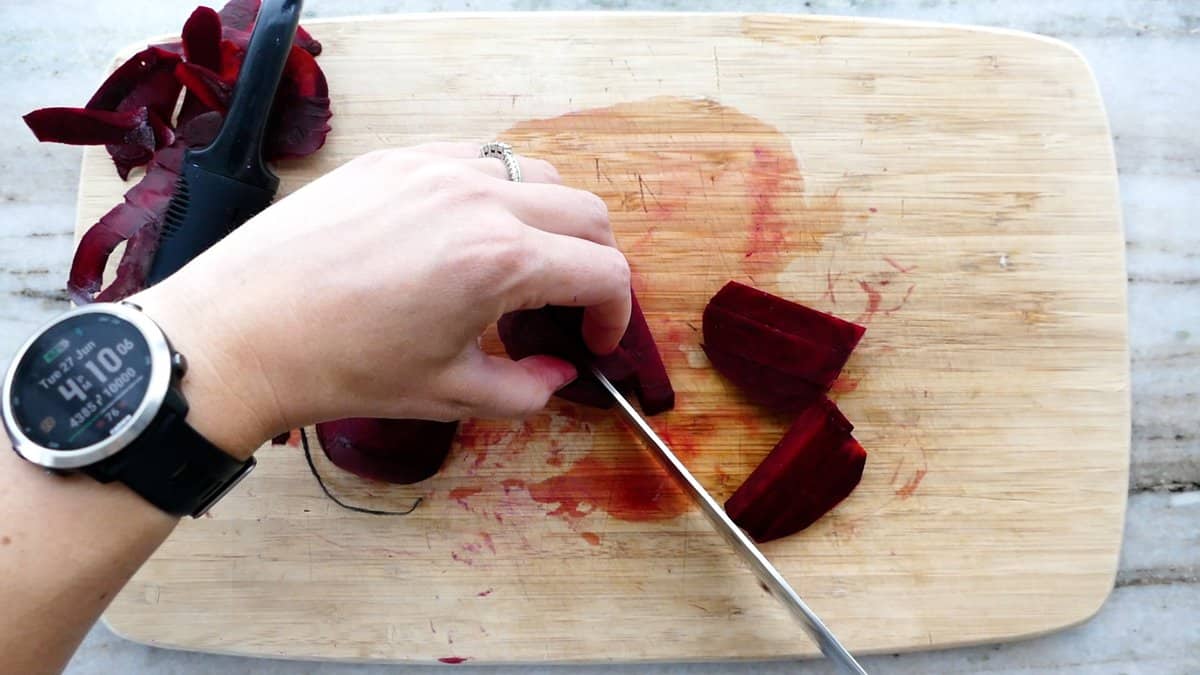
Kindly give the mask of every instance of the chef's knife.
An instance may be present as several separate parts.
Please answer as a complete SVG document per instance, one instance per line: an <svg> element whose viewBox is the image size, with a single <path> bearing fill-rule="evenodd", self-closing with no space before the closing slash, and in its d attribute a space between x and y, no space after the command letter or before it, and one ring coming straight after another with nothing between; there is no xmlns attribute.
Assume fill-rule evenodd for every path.
<svg viewBox="0 0 1200 675"><path fill-rule="evenodd" d="M866 675L866 672L801 598L780 573L766 558L753 542L733 521L632 405L598 369L593 367L592 374L613 398L621 415L635 430L661 463L700 507L705 516L751 570L766 589L791 612L825 655L845 673Z"/></svg>
<svg viewBox="0 0 1200 675"><path fill-rule="evenodd" d="M217 136L207 147L186 151L175 190L166 212L155 257L147 278L147 285L155 284L168 276L269 205L275 195L279 180L262 158L262 146L267 122L300 17L302 0L263 0L229 106Z"/></svg>

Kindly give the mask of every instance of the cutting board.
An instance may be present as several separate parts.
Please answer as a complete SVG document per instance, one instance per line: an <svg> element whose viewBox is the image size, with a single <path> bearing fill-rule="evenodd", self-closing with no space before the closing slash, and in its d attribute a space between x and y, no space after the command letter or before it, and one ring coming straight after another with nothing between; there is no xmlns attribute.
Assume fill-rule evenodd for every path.
<svg viewBox="0 0 1200 675"><path fill-rule="evenodd" d="M537 14L408 16L313 22L333 95L333 134L315 158L280 165L286 193L365 151L438 139L507 140L521 152L553 160L567 183L600 193L635 272L636 287L679 394L677 410L652 420L719 500L728 497L781 436L788 423L749 404L707 365L697 330L703 303L728 279L739 280L868 326L834 394L870 455L862 483L841 506L801 533L762 548L849 647L860 652L910 650L1029 637L1084 621L1100 607L1114 582L1125 502L1130 424L1125 272L1114 156L1097 85L1081 55L1061 42L1006 31L854 19L741 15ZM786 612L771 601L612 414L558 403L525 422L466 421L441 475L411 487L362 482L314 455L331 491L348 503L382 509L417 508L406 517L347 512L324 497L305 464L298 438L260 449L258 470L206 518L186 521L113 603L105 619L118 634L154 645L268 656L425 662L572 662L724 659L810 656L816 651ZM91 224L124 191L101 150L85 153L78 223Z"/></svg>

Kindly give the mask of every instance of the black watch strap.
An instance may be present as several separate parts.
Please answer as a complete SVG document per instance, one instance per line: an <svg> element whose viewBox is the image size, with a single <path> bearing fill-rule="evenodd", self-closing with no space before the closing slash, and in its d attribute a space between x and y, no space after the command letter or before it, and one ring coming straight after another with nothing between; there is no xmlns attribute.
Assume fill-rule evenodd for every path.
<svg viewBox="0 0 1200 675"><path fill-rule="evenodd" d="M184 421L183 415L164 409L162 415L135 443L116 455L83 470L102 482L121 481L153 505L173 515L200 517L257 465L254 458L242 462L222 451L207 440Z"/></svg>

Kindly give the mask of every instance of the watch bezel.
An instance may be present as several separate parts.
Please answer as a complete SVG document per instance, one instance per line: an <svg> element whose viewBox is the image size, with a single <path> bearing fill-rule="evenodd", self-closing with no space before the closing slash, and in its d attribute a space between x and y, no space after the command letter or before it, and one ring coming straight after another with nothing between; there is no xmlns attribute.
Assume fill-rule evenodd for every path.
<svg viewBox="0 0 1200 675"><path fill-rule="evenodd" d="M147 429L161 410L169 388L172 375L171 349L164 333L150 318L132 306L112 303L97 303L75 308L46 323L21 346L10 364L4 380L3 397L3 421L15 451L26 460L50 469L76 469L93 465L116 454L130 445ZM13 412L11 402L16 371L32 345L44 333L61 322L86 314L105 314L125 320L138 330L147 344L151 360L149 381L145 397L132 415L132 421L120 432L92 445L72 450L47 448L28 438L21 430Z"/></svg>

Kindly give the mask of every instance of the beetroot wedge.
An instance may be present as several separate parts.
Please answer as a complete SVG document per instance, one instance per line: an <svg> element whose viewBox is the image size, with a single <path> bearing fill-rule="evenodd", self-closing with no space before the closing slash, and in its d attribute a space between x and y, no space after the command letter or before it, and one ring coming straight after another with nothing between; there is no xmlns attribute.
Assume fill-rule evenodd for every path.
<svg viewBox="0 0 1200 675"><path fill-rule="evenodd" d="M542 353L563 358L582 367L595 364L618 388L635 392L646 415L657 414L674 408L675 395L657 347L635 295L629 325L617 348L612 354L598 357L591 354L583 342L581 331L583 310L579 308L548 307L505 314L498 323L499 334L509 356L515 360ZM567 400L594 407L608 408L613 405L612 399L593 378L583 376L559 391L557 395Z"/></svg>
<svg viewBox="0 0 1200 675"><path fill-rule="evenodd" d="M710 300L710 304L723 307L754 321L793 335L804 337L814 342L842 347L848 352L853 350L866 331L864 327L731 280Z"/></svg>
<svg viewBox="0 0 1200 675"><path fill-rule="evenodd" d="M852 492L861 479L867 454L851 435L853 427L832 401L823 397L801 412L788 431L766 458L726 502L724 507L731 518L757 541L764 542L789 535L804 529L833 508Z"/></svg>
<svg viewBox="0 0 1200 675"><path fill-rule="evenodd" d="M863 327L735 282L729 282L706 306L703 316L704 349L714 367L756 402L778 410L797 410L827 392L865 332Z"/></svg>
<svg viewBox="0 0 1200 675"><path fill-rule="evenodd" d="M362 418L348 418L317 424L316 431L325 455L338 467L364 478L399 484L415 483L430 477L437 473L449 452L458 426L457 422L446 423L420 420L401 420Z"/></svg>

